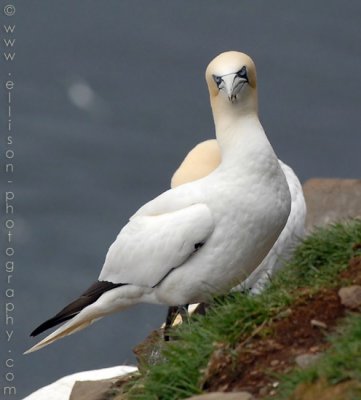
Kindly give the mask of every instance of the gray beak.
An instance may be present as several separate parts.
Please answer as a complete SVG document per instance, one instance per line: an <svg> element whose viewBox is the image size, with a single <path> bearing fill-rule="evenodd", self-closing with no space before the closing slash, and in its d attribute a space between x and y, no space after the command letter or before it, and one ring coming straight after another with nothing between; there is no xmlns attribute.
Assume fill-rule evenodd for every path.
<svg viewBox="0 0 361 400"><path fill-rule="evenodd" d="M237 96L241 90L244 85L248 82L246 78L241 78L236 74L230 74L222 77L224 84L224 89L227 95L229 100L233 103L237 100Z"/></svg>

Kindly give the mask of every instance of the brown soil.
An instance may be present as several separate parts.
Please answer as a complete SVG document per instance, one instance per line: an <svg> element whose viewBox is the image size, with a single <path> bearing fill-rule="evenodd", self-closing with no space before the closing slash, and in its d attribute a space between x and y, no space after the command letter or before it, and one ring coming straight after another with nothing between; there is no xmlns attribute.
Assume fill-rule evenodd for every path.
<svg viewBox="0 0 361 400"><path fill-rule="evenodd" d="M341 382L337 384L331 386L324 380L319 380L311 384L300 384L296 389L289 400L343 400L351 398L355 399L360 398L361 390L361 386L359 382L354 380L350 380L345 382Z"/></svg>
<svg viewBox="0 0 361 400"><path fill-rule="evenodd" d="M337 293L340 286L329 289L323 289L315 293L304 291L296 302L283 315L276 318L265 326L259 328L250 339L238 345L235 349L231 349L221 343L217 345L204 374L203 389L209 391L238 391L245 390L250 392L260 399L276 393L278 384L276 374L285 373L296 367L295 357L302 354L316 354L324 352L329 345L326 340L326 336L330 334L340 318L345 315L346 309L341 303ZM361 256L351 258L347 269L340 274L340 281L355 284L361 284Z"/></svg>
<svg viewBox="0 0 361 400"><path fill-rule="evenodd" d="M347 281L351 284L356 284L361 285L361 256L357 256L352 258L349 262L348 268L341 272L340 277L343 280ZM358 244L359 247L356 248L361 248L361 245L361 244Z"/></svg>

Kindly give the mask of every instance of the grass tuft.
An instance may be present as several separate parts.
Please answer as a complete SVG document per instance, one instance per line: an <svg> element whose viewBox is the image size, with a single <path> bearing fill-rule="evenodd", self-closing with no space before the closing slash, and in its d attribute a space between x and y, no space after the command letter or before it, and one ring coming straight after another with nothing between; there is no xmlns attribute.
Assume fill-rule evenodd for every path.
<svg viewBox="0 0 361 400"><path fill-rule="evenodd" d="M324 228L319 228L312 234L305 238L300 246L296 249L293 257L288 266L282 272L282 274L278 274L277 278L284 286L288 290L293 287L310 286L308 287L327 286L332 283L335 276L343 269L347 267L347 262L357 251L354 245L361 242L361 219L356 219L343 223L336 223Z"/></svg>
<svg viewBox="0 0 361 400"><path fill-rule="evenodd" d="M335 285L337 274L346 267L351 256L360 251L355 244L361 243L361 220L357 219L349 222L334 224L322 229L318 229L304 240L296 250L292 259L278 275L274 278L270 287L258 296L251 296L239 293L234 293L226 297L215 299L212 307L205 316L192 318L189 324L184 324L174 330L173 334L179 338L177 341L171 342L162 350L162 356L165 361L157 365L149 366L128 393L128 399L145 400L175 400L202 393L203 376L210 358L217 344L222 343L231 350L254 333L257 328L266 323L289 307L299 294L299 287L314 290ZM356 317L350 317L341 334L332 340L333 348L315 368L304 371L298 371L282 380L278 399L285 399L300 382L312 382L322 376L332 383L347 379L355 379L361 382L361 321Z"/></svg>

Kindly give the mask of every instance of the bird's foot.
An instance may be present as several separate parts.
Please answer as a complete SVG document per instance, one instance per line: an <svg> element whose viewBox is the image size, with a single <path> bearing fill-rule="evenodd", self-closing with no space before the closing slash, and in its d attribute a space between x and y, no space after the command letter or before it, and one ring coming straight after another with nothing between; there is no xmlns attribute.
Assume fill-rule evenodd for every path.
<svg viewBox="0 0 361 400"><path fill-rule="evenodd" d="M189 322L188 308L189 304L185 304L187 305L172 306L168 308L168 311L165 324L164 325L164 340L168 342L171 338L169 334L170 329L173 327L182 323L185 321Z"/></svg>

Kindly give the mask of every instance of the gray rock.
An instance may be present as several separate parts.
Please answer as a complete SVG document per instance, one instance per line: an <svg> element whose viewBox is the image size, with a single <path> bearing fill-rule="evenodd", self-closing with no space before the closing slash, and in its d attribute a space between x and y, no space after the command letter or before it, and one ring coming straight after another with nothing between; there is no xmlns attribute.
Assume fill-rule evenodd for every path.
<svg viewBox="0 0 361 400"><path fill-rule="evenodd" d="M353 286L344 287L339 290L338 294L341 300L341 303L346 307L352 309L357 309L361 307L361 286L357 285L351 285Z"/></svg>
<svg viewBox="0 0 361 400"><path fill-rule="evenodd" d="M305 369L312 365L321 357L321 353L317 353L319 354L304 354L298 355L295 359L296 364L300 367L300 368Z"/></svg>
<svg viewBox="0 0 361 400"><path fill-rule="evenodd" d="M361 180L351 179L310 179L304 183L303 187L307 208L306 228L309 232L313 227L327 225L328 223L354 217L361 217Z"/></svg>
<svg viewBox="0 0 361 400"><path fill-rule="evenodd" d="M209 393L201 395L193 396L189 398L185 399L186 400L255 400L254 396L251 394L247 392L233 392L229 393L221 392L212 392L214 393Z"/></svg>
<svg viewBox="0 0 361 400"><path fill-rule="evenodd" d="M111 379L95 381L77 381L74 385L69 400L105 400L105 396L107 392L111 387L116 380L117 379Z"/></svg>

